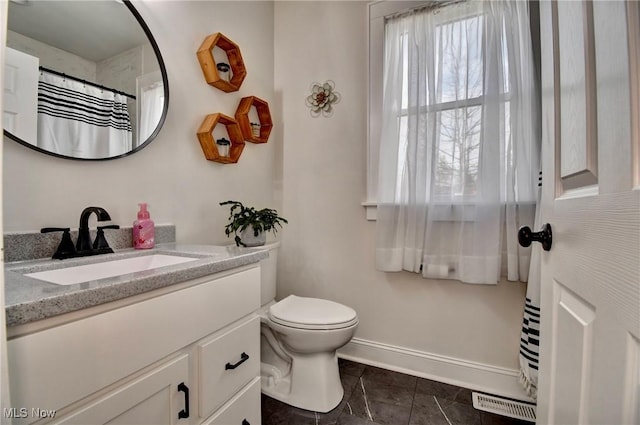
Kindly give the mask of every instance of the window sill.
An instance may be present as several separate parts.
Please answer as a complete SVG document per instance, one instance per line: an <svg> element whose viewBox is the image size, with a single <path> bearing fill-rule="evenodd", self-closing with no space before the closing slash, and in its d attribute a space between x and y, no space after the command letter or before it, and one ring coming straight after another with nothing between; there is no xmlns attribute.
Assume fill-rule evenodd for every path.
<svg viewBox="0 0 640 425"><path fill-rule="evenodd" d="M450 206L443 206L438 216L434 219L435 221L450 222L457 222L468 221L466 222L476 221L472 214L472 211L465 211L464 209L455 207ZM365 201L360 204L365 208L366 214L366 219L369 221L377 221L377 202L373 201ZM518 208L532 208L535 212L536 203L534 202L522 202L518 204ZM464 204L460 204L462 207Z"/></svg>
<svg viewBox="0 0 640 425"><path fill-rule="evenodd" d="M461 209L449 206L444 206L436 210L440 213L434 218L435 221L450 222L474 221L476 220L472 217L465 216L463 208ZM370 201L365 201L360 204L365 208L366 214L366 219L369 221L377 221L377 209L378 203Z"/></svg>

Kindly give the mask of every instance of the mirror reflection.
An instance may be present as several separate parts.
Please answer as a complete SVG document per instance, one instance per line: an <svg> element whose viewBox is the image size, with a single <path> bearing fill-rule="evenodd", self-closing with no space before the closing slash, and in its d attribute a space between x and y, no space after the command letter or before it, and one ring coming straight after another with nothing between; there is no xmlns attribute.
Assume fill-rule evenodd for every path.
<svg viewBox="0 0 640 425"><path fill-rule="evenodd" d="M166 71L155 42L142 20L129 2L116 0L87 1L11 0L9 4L5 74L5 89L3 119L6 134L14 140L40 151L67 158L82 159L108 159L123 156L140 149L154 138L164 120L168 103L166 84Z"/></svg>

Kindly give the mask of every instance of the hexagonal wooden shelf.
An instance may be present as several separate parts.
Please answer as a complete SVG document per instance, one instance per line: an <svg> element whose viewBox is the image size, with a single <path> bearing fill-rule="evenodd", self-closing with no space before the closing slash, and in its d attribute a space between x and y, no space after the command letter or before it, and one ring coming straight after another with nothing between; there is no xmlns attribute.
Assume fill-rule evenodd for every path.
<svg viewBox="0 0 640 425"><path fill-rule="evenodd" d="M197 56L205 79L207 83L225 92L230 92L237 91L240 87L247 74L240 50L239 46L221 33L215 33L206 37L197 52ZM232 76L229 82L222 79L219 74L212 50L216 46L224 50L228 58Z"/></svg>
<svg viewBox="0 0 640 425"><path fill-rule="evenodd" d="M207 160L223 163L237 163L240 157L245 145L241 131L236 121L232 118L220 113L216 113L207 115L198 130L197 136L205 156ZM213 136L213 129L219 124L225 125L230 141L229 156L222 156L219 152Z"/></svg>
<svg viewBox="0 0 640 425"><path fill-rule="evenodd" d="M273 126L271 117L269 107L267 102L255 96L250 96L242 98L235 114L236 121L237 121L245 141L256 143L266 143L268 139ZM252 106L256 108L260 126L260 132L259 136L255 136L252 131L251 124L248 116Z"/></svg>

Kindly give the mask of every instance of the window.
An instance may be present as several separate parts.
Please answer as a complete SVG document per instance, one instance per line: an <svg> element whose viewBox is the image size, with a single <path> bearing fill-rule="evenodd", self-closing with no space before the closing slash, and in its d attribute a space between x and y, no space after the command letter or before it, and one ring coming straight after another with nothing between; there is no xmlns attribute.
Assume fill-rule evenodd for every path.
<svg viewBox="0 0 640 425"><path fill-rule="evenodd" d="M532 224L537 196L537 176L539 168L539 107L528 15L527 4L516 0L493 1L432 2L430 8L414 9L389 16L389 2L382 2L386 13L370 18L371 97L370 101L369 200L375 200L377 227L376 266L381 271L409 270L430 277L455 279L470 283L496 284L504 265L502 252L509 263L509 279L516 280L526 278L527 270L515 264L527 264L528 253L520 250L513 235L521 225Z"/></svg>
<svg viewBox="0 0 640 425"><path fill-rule="evenodd" d="M434 150L433 155L430 159L434 171L432 180L429 184L427 201L437 202L439 198L454 196L462 202L477 193L480 168L480 146L485 82L486 62L483 50L484 26L481 1L475 1L475 10L468 7L458 8L452 5L440 8L435 12L438 21L432 48L435 75L431 78L435 84L431 86L425 80L423 93L409 93L409 73L416 70L409 70L407 36L402 37L403 72L401 109L398 113L400 137L404 142L399 143L398 162L399 173L403 170L402 162L406 156L406 139L411 131L418 131L425 126L432 126ZM380 2L370 5L369 130L367 188L367 217L374 220L378 200L378 177L382 115L383 81L385 57L385 29L409 10L414 10L420 7L432 6L435 2ZM503 104L499 112L503 126L503 137L510 138L510 72L506 36L507 29L503 24L498 35L503 40L498 63L502 66L499 91ZM420 116L409 129L410 113Z"/></svg>
<svg viewBox="0 0 640 425"><path fill-rule="evenodd" d="M442 10L440 22L437 26L433 49L436 77L432 80L436 83L433 88L425 81L426 88L424 96L418 96L410 107L409 102L409 74L417 70L409 70L407 34L402 37L403 58L402 107L400 114L400 127L403 150L398 157L400 161L404 161L408 134L409 108L417 109L420 121L419 126L428 125L428 113L435 112L432 124L434 128L434 154L433 165L436 169L433 174L433 185L428 197L431 201L437 201L439 197L448 197L452 195L460 199L475 195L477 191L477 186L483 89L483 62L481 41L483 20L480 13L462 18ZM398 171L404 168L402 164L398 164Z"/></svg>

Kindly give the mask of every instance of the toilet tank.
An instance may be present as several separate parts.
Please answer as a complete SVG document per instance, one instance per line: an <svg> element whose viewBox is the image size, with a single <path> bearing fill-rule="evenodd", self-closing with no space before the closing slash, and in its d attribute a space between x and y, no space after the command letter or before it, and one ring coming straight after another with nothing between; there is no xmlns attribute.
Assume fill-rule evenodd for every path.
<svg viewBox="0 0 640 425"><path fill-rule="evenodd" d="M276 281L277 259L280 242L272 242L274 243L265 244L262 248L269 250L269 257L260 261L261 271L261 305L264 305L275 299L276 293Z"/></svg>

